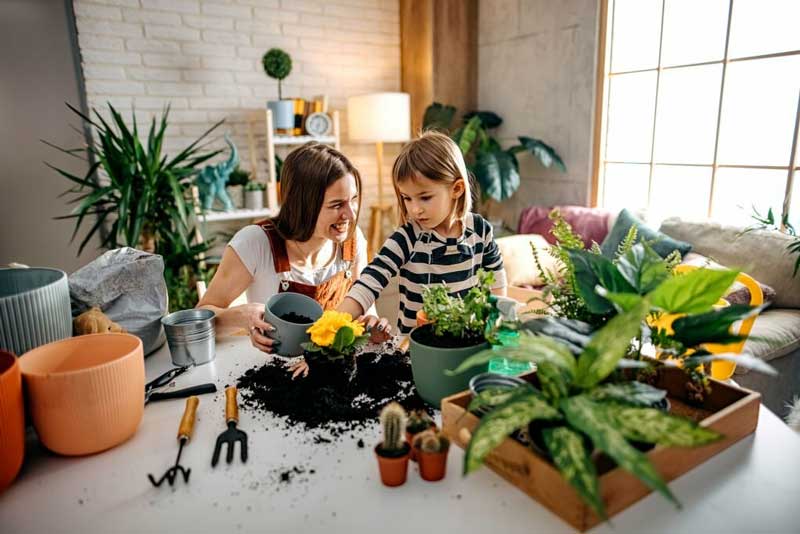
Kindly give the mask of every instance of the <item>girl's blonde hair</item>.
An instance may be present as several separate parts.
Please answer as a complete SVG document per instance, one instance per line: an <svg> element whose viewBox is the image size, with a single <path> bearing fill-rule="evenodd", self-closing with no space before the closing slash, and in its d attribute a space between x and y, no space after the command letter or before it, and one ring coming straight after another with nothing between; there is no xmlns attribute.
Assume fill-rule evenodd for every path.
<svg viewBox="0 0 800 534"><path fill-rule="evenodd" d="M415 179L421 176L436 182L451 184L459 180L463 180L464 188L464 194L456 200L452 215L461 220L472 210L472 190L470 176L467 170L463 156L460 149L451 138L444 134L433 131L429 131L405 145L393 165L392 174L394 187L398 202L400 225L408 223L408 214L397 185L401 182L410 179Z"/></svg>

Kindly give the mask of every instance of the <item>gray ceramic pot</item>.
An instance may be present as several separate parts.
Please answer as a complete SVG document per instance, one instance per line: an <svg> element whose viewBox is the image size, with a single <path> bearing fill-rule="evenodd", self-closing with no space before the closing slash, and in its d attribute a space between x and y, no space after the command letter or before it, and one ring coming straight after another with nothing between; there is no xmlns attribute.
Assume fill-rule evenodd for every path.
<svg viewBox="0 0 800 534"><path fill-rule="evenodd" d="M57 269L43 268L30 268L26 269L0 269L0 348L21 355L41 345L72 336L72 322L69 289L66 273Z"/></svg>
<svg viewBox="0 0 800 534"><path fill-rule="evenodd" d="M287 292L276 294L269 298L265 307L265 321L273 325L277 330L268 334L271 337L281 342L277 347L276 353L283 356L297 356L303 353L302 343L310 341L310 335L305 332L323 313L322 308L318 302L300 293ZM291 312L312 319L307 323L296 323L284 320L280 317Z"/></svg>
<svg viewBox="0 0 800 534"><path fill-rule="evenodd" d="M278 101L269 101L267 104L268 108L272 111L273 117L273 125L275 129L293 129L295 124L294 107L294 100L280 100Z"/></svg>
<svg viewBox="0 0 800 534"><path fill-rule="evenodd" d="M486 365L473 368L463 373L453 376L446 375L445 370L453 370L468 357L484 349L488 349L490 345L486 342L463 348L444 348L422 344L416 339L415 332L426 326L414 328L410 334L410 351L413 379L419 395L428 403L439 409L443 398L467 389L471 378L476 375L486 371Z"/></svg>

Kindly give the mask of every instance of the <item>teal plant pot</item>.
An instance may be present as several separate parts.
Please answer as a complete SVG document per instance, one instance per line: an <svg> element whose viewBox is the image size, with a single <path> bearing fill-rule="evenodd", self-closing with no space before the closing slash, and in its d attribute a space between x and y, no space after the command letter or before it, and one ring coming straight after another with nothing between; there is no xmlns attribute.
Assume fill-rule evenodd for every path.
<svg viewBox="0 0 800 534"><path fill-rule="evenodd" d="M267 334L272 338L280 342L276 349L277 354L290 357L302 355L304 350L300 344L310 341L310 336L306 331L314 322L322 316L323 310L319 303L307 296L292 292L276 293L266 302L264 320L274 326L276 330ZM309 323L294 323L280 318L287 313L294 313L310 319Z"/></svg>
<svg viewBox="0 0 800 534"><path fill-rule="evenodd" d="M70 337L72 333L72 320L69 287L66 273L56 269L42 268L0 269L0 348L19 354L23 354L39 346Z"/></svg>
<svg viewBox="0 0 800 534"><path fill-rule="evenodd" d="M445 370L452 370L459 366L466 358L482 350L488 349L490 345L486 342L462 348L444 348L423 344L418 341L416 334L423 326L410 331L410 349L412 372L415 386L421 398L439 410L443 398L468 389L470 380L474 376L486 371L486 365L475 367L463 373L453 376L446 375Z"/></svg>

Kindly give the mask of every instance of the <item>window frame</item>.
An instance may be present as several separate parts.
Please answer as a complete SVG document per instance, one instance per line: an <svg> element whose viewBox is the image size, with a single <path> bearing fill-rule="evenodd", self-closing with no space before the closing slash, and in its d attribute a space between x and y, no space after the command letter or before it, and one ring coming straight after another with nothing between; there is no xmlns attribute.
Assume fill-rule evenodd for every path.
<svg viewBox="0 0 800 534"><path fill-rule="evenodd" d="M661 0L661 10L658 55L658 64L655 68L638 69L614 72L610 71L612 57L613 27L615 0L599 0L598 58L597 63L593 144L593 170L591 184L591 206L600 206L604 200L604 175L606 164L649 165L647 208L650 207L653 188L653 178L656 166L677 166L711 168L711 180L706 213L706 217L711 218L718 170L726 168L767 170L782 170L787 172L783 203L781 207L780 221L784 220L790 209L796 171L800 169L797 153L800 124L800 90L797 104L790 158L786 166L718 164L720 131L728 64L800 55L800 49L775 53L733 58L729 58L729 50L734 0L728 1L724 54L721 60L662 66L665 0ZM663 71L709 65L721 65L722 69L715 132L713 159L710 165L706 163L683 163L654 161L661 75ZM647 72L656 72L656 79L649 161L606 160L608 127L609 83L613 76Z"/></svg>

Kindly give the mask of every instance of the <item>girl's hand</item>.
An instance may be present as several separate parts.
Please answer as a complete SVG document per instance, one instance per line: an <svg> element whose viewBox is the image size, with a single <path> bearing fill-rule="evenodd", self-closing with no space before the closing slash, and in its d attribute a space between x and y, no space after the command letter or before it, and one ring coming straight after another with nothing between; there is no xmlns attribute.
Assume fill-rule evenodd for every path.
<svg viewBox="0 0 800 534"><path fill-rule="evenodd" d="M361 315L356 320L364 324L367 332L370 333L370 343L382 343L391 338L391 326L386 318L379 318L375 316L367 316Z"/></svg>
<svg viewBox="0 0 800 534"><path fill-rule="evenodd" d="M266 353L271 354L280 343L264 334L276 330L273 326L263 320L264 310L260 305L256 310L250 310L248 317L248 322L249 326L248 331L252 345L256 348Z"/></svg>
<svg viewBox="0 0 800 534"><path fill-rule="evenodd" d="M309 366L305 359L301 358L300 360L291 364L288 369L292 374L292 380L293 380L302 374L303 378L307 377L309 372Z"/></svg>

